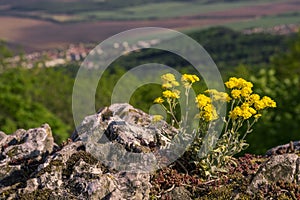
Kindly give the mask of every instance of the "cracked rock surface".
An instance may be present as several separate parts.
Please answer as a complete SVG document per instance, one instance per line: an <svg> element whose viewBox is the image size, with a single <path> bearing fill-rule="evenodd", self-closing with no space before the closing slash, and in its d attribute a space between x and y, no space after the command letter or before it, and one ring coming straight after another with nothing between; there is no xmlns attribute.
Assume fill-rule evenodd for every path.
<svg viewBox="0 0 300 200"><path fill-rule="evenodd" d="M154 152L163 148L170 140L163 135L174 135L177 130L162 122L153 125L151 116L127 104L114 104L91 116L87 116L83 121L80 127L72 135L70 140L61 147L55 144L53 138L50 126L46 123L40 127L27 130L21 129L10 135L0 132L0 199L35 199L39 198L48 199L148 199L151 187L150 180L150 171L141 171L145 165L151 164L156 158Z"/></svg>

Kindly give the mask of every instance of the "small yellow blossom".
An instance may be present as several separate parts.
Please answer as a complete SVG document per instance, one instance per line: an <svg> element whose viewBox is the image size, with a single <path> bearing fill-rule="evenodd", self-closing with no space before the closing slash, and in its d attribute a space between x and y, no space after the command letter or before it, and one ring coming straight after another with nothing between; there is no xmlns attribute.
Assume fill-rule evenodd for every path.
<svg viewBox="0 0 300 200"><path fill-rule="evenodd" d="M254 108L250 107L248 109L251 114L253 115L257 113L257 112Z"/></svg>
<svg viewBox="0 0 300 200"><path fill-rule="evenodd" d="M164 99L160 97L159 97L155 99L154 102L154 103L161 104L164 102Z"/></svg>
<svg viewBox="0 0 300 200"><path fill-rule="evenodd" d="M245 80L241 78L239 78L239 87L242 88L252 88L253 86L253 84L252 83Z"/></svg>
<svg viewBox="0 0 300 200"><path fill-rule="evenodd" d="M236 106L231 112L230 110L229 117L232 118L234 120L240 117L244 119L248 119L252 117L253 115L257 113L257 112L254 108L250 107L248 103L244 103L240 106Z"/></svg>
<svg viewBox="0 0 300 200"><path fill-rule="evenodd" d="M239 89L247 87L252 88L253 86L253 84L252 83L245 80L241 78L232 77L228 80L230 81L225 82L225 86L230 89L237 88Z"/></svg>
<svg viewBox="0 0 300 200"><path fill-rule="evenodd" d="M195 75L185 74L183 76L182 74L181 80L182 82L185 87L190 87L193 83L198 81L200 80L198 76Z"/></svg>
<svg viewBox="0 0 300 200"><path fill-rule="evenodd" d="M233 110L229 112L229 117L234 120L238 118L238 117L242 115L242 109L238 106L236 106Z"/></svg>
<svg viewBox="0 0 300 200"><path fill-rule="evenodd" d="M240 98L241 94L241 90L239 90L235 89L231 91L231 95L233 99L237 99Z"/></svg>
<svg viewBox="0 0 300 200"><path fill-rule="evenodd" d="M261 100L257 101L254 104L254 108L255 106L256 110L262 110L269 107L273 108L276 107L276 102L271 99L270 97L264 96Z"/></svg>
<svg viewBox="0 0 300 200"><path fill-rule="evenodd" d="M262 100L266 106L267 107L272 107L272 108L276 107L276 102L271 99L270 97L264 96L262 99Z"/></svg>
<svg viewBox="0 0 300 200"><path fill-rule="evenodd" d="M254 103L255 110L256 109L257 110L261 110L265 109L266 106L265 105L263 101L261 100L257 101Z"/></svg>
<svg viewBox="0 0 300 200"><path fill-rule="evenodd" d="M204 108L206 105L211 103L211 99L205 95L204 94L200 94L196 97L196 101L195 101L197 104L198 108Z"/></svg>
<svg viewBox="0 0 300 200"><path fill-rule="evenodd" d="M170 73L169 73L162 75L161 78L163 81L170 81L168 82L176 81L176 79L174 75Z"/></svg>
<svg viewBox="0 0 300 200"><path fill-rule="evenodd" d="M230 89L238 87L238 79L234 77L233 77L228 80L230 81L225 82L225 86Z"/></svg>
<svg viewBox="0 0 300 200"><path fill-rule="evenodd" d="M170 83L164 83L163 85L162 83L162 88L165 89L169 89L173 87L174 86Z"/></svg>
<svg viewBox="0 0 300 200"><path fill-rule="evenodd" d="M260 100L260 96L257 94L251 94L248 98L247 100L250 105L252 105L256 102Z"/></svg>
<svg viewBox="0 0 300 200"><path fill-rule="evenodd" d="M252 92L252 89L249 87L245 87L241 89L241 96L246 98L249 97Z"/></svg>
<svg viewBox="0 0 300 200"><path fill-rule="evenodd" d="M263 115L259 114L257 114L253 116L255 117L253 118L257 119L261 117Z"/></svg>
<svg viewBox="0 0 300 200"><path fill-rule="evenodd" d="M211 95L214 101L216 101L229 102L231 99L229 95L228 94L224 92L220 92L214 89L208 89L210 90L206 90L205 93L207 93Z"/></svg>
<svg viewBox="0 0 300 200"><path fill-rule="evenodd" d="M153 118L153 122L158 122L162 120L163 120L163 116L159 115L154 115Z"/></svg>
<svg viewBox="0 0 300 200"><path fill-rule="evenodd" d="M203 108L197 116L197 117L202 119L208 122L211 121L218 119L218 115L215 108L212 104L207 104L207 105L203 107Z"/></svg>
<svg viewBox="0 0 300 200"><path fill-rule="evenodd" d="M173 74L169 73L162 75L161 78L163 83L162 86L163 89L171 89L173 87L179 86L179 84L176 80L175 76Z"/></svg>
<svg viewBox="0 0 300 200"><path fill-rule="evenodd" d="M167 91L163 91L162 95L164 96L162 97L176 99L180 98L179 93L179 91L177 90L173 91L169 90L165 90Z"/></svg>

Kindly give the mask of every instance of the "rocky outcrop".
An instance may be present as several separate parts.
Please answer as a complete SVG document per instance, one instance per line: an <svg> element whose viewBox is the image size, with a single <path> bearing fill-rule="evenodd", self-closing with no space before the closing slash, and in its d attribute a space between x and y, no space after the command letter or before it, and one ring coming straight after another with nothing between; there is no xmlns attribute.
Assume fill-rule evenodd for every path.
<svg viewBox="0 0 300 200"><path fill-rule="evenodd" d="M232 183L233 187L227 190L224 185L223 192L215 191L214 180L203 182L200 177L174 173L177 170L170 170L170 178L167 174L168 168L160 171L156 179L151 181L151 174L160 167L166 166L180 156L184 146L179 148L173 144L178 130L170 126L164 121L154 122L151 116L127 104L115 104L101 110L96 114L86 117L68 141L60 147L54 143L51 128L46 124L34 129L25 130L21 129L10 135L0 132L0 199L141 199L150 199L150 193L158 198L166 197L173 199L190 199L202 196L193 191L203 192L203 199L211 199L210 195L223 194L224 198L242 196L251 197L259 191L261 186L271 184L280 181L299 184L300 180L299 165L300 161L298 155L294 154L273 155L268 158L263 158L264 162L252 172L249 167L252 161L247 164L242 158L239 166L241 173L227 180L226 185ZM244 181L240 181L244 189L238 189L233 180L242 175L245 174ZM153 188L164 189L157 193L153 193ZM251 181L246 174L255 174ZM246 191L248 187L248 193L239 194L238 192ZM185 168L181 163L180 168ZM172 163L173 167L177 164Z"/></svg>
<svg viewBox="0 0 300 200"><path fill-rule="evenodd" d="M29 174L33 169L27 168L28 164L32 163L36 163L43 162L41 161L58 147L54 142L51 130L49 125L45 124L39 128L31 129L27 131L22 129L17 130L14 134L10 135L0 132L0 187L2 188L6 186L9 186L20 183L21 184L25 182L28 178Z"/></svg>
<svg viewBox="0 0 300 200"><path fill-rule="evenodd" d="M299 184L300 182L300 159L298 155L294 154L284 154L282 155L276 155L272 157L260 166L259 170L258 171L254 177L248 188L249 193L256 193L261 185L266 185L280 181L282 181L288 183L294 183Z"/></svg>
<svg viewBox="0 0 300 200"><path fill-rule="evenodd" d="M60 199L148 199L151 186L150 181L150 171L155 169L150 164L157 160L154 154L167 145L172 135L176 134L176 130L164 122L153 123L151 116L127 104L116 104L101 110L96 114L85 118L80 126L72 136L70 141L60 148L54 143L50 127L46 124L38 128L27 130L19 130L10 136L0 132L0 145L1 149L0 160L0 198L9 199L34 199L38 197Z"/></svg>

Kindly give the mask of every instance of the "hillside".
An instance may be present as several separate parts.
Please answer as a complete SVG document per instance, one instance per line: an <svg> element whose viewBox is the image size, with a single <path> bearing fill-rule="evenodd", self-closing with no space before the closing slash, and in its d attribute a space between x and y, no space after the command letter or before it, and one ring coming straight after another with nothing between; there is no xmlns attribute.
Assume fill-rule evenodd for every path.
<svg viewBox="0 0 300 200"><path fill-rule="evenodd" d="M266 151L270 147L298 138L299 121L298 117L300 112L298 107L299 95L295 88L299 88L299 77L294 77L298 72L299 64L298 47L300 39L296 37L265 34L263 33L246 35L239 32L224 28L213 28L189 34L205 46L217 64L225 80L230 76L240 76L247 79L251 79L260 88L259 93L267 94L278 101L278 109L266 116L258 126L256 134L248 135L253 144L248 151L259 153ZM0 90L0 105L1 109L0 116L0 129L10 134L18 128L29 128L46 122L50 124L54 131L56 140L60 142L70 135L74 128L74 123L72 117L72 89L79 65L78 60L67 61L67 57L82 57L86 50L81 46L72 46L64 52L60 50L47 51L42 54L32 54L24 55L23 60L12 65L1 59ZM166 52L151 50L134 53L116 60L102 76L96 94L96 109L110 105L112 92L116 83L129 69L145 63L158 63L167 65L176 69L183 73L195 73L190 65L184 59ZM159 95L160 86L150 84L137 89L130 100L130 104L147 112L153 104L153 99ZM57 67L37 68L44 65L46 57L54 59L66 59L66 63ZM10 52L4 46L0 46L2 57L10 56ZM196 91L205 90L204 86L200 84L195 87ZM285 130L285 127L292 127L288 134ZM267 137L268 139L264 143L258 142ZM25 66L22 68L13 68L17 66ZM34 61L36 55L40 56Z"/></svg>

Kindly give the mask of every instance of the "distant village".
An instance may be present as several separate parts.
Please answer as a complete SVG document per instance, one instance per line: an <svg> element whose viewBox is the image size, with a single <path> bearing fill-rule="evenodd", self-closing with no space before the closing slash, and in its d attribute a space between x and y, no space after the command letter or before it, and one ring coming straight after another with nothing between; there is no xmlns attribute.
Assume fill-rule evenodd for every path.
<svg viewBox="0 0 300 200"><path fill-rule="evenodd" d="M6 63L10 66L16 66L14 67L20 66L28 68L36 67L51 67L60 66L68 63L77 62L83 61L90 52L95 48L96 44L71 44L65 49L55 49L27 54L23 55L19 55L6 59ZM112 44L113 48L120 49L123 55L127 55L130 51L137 51L142 48L149 48L160 43L160 40L151 40L149 41L139 41L132 45L127 42L120 43L116 43ZM103 52L103 50L97 48L97 54L101 55Z"/></svg>
<svg viewBox="0 0 300 200"><path fill-rule="evenodd" d="M65 49L55 49L39 52L35 52L28 54L20 55L9 58L5 61L11 66L22 66L27 68L38 67L51 67L60 66L68 63L77 62L83 61L88 54L95 48L95 44L71 44ZM242 33L246 34L263 33L268 33L272 34L285 35L298 32L300 25L292 24L282 25L275 26L271 28L256 28L243 30ZM113 46L115 49L121 48L125 56L128 52L135 51L141 48L149 48L160 43L160 40L151 40L149 41L139 41L133 45L129 45L128 42L118 43L114 43ZM100 55L104 52L100 49L96 52Z"/></svg>
<svg viewBox="0 0 300 200"><path fill-rule="evenodd" d="M245 34L263 33L267 33L279 35L287 35L293 33L295 33L299 31L300 25L298 24L287 24L283 25L279 25L269 28L263 28L259 27L250 29L243 30L242 32Z"/></svg>

